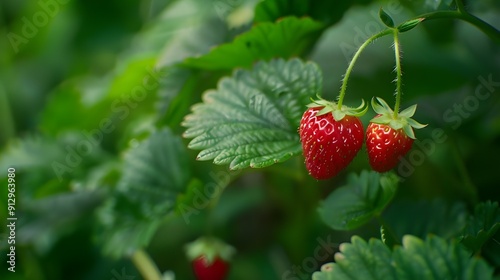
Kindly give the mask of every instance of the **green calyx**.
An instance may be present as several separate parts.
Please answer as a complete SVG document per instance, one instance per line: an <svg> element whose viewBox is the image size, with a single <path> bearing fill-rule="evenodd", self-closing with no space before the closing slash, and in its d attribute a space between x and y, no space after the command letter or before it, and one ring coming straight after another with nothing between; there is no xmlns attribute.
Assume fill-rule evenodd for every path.
<svg viewBox="0 0 500 280"><path fill-rule="evenodd" d="M389 125L392 129L398 130L403 129L406 135L412 139L415 139L415 137L413 129L420 129L425 127L428 125L421 124L411 118L414 114L416 110L417 105L415 104L396 114L382 98L376 97L377 102L373 97L371 103L374 111L381 116L373 118L370 122L381 124L385 124Z"/></svg>
<svg viewBox="0 0 500 280"><path fill-rule="evenodd" d="M319 107L324 107L317 113L317 117L331 112L333 116L336 121L340 121L346 116L351 116L360 117L364 115L368 110L368 106L365 106L365 102L363 99L361 105L356 108L354 108L343 105L339 108L337 102L329 101L322 99L318 96L318 100L312 100L312 103L307 105L308 108Z"/></svg>
<svg viewBox="0 0 500 280"><path fill-rule="evenodd" d="M189 260L193 261L201 256L204 256L207 263L207 265L211 265L215 260L218 257L225 261L229 262L236 251L233 247L216 238L212 237L201 237L196 240L190 243L185 246L186 254Z"/></svg>

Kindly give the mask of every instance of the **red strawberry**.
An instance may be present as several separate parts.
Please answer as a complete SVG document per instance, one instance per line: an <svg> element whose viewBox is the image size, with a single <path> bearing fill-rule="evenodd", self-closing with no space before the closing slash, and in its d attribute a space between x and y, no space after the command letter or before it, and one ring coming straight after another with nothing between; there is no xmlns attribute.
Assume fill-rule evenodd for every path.
<svg viewBox="0 0 500 280"><path fill-rule="evenodd" d="M331 178L336 175L348 165L362 147L364 135L362 122L354 114L358 115L365 112L355 113L357 109L337 109L335 103L321 100L313 103L307 111L303 114L300 125L299 130L300 137L302 144L306 167L311 175L318 180ZM315 105L321 105L323 106L312 107ZM364 107L364 101L361 107L360 108Z"/></svg>
<svg viewBox="0 0 500 280"><path fill-rule="evenodd" d="M414 140L406 135L402 128L397 130L386 124L379 124L371 122L368 127L366 134L366 143L370 164L373 170L380 172L385 172L390 170L398 164L400 157L404 156L411 148ZM381 117L379 115L374 118Z"/></svg>
<svg viewBox="0 0 500 280"><path fill-rule="evenodd" d="M375 99L372 99L373 110L379 114L371 120L366 132L366 143L369 160L372 169L378 172L385 172L390 170L396 166L401 158L408 153L411 148L415 138L413 128L419 129L425 127L411 118L416 110L416 105L411 106L396 115L383 99L377 98L380 105L375 102Z"/></svg>
<svg viewBox="0 0 500 280"><path fill-rule="evenodd" d="M198 280L223 280L227 274L229 267L229 263L226 262L219 257L216 257L210 265L206 257L206 256L200 256L192 262L194 272Z"/></svg>
<svg viewBox="0 0 500 280"><path fill-rule="evenodd" d="M200 237L200 238L186 245L186 252L188 257L192 262L192 266L197 279L200 280L224 280L229 270L229 261L235 252L234 248L220 240L212 237Z"/></svg>

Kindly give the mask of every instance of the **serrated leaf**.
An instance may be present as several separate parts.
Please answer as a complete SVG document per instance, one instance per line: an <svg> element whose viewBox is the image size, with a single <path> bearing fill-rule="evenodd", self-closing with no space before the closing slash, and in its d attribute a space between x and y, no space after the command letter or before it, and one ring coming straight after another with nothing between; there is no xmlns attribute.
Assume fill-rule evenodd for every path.
<svg viewBox="0 0 500 280"><path fill-rule="evenodd" d="M322 280L333 279L338 280L351 279L376 280L380 279L391 280L428 279L492 279L493 269L483 260L475 257L471 258L467 251L460 245L453 241L448 241L436 236L429 236L424 240L408 235L403 238L403 246L398 246L392 251L378 239L371 239L367 242L356 236L352 237L351 243L340 244L340 253L335 255L335 262L323 266L321 272L315 272L312 277L313 280Z"/></svg>
<svg viewBox="0 0 500 280"><path fill-rule="evenodd" d="M126 196L119 194L114 199L109 201L98 213L98 217L100 221L100 225L97 229L96 235L98 240L102 245L103 254L116 258L120 258L125 256L129 256L139 248L146 247L160 224L161 220L142 217L140 213L136 212L136 207L135 203L131 203Z"/></svg>
<svg viewBox="0 0 500 280"><path fill-rule="evenodd" d="M160 223L168 216L174 214L174 208L178 196L186 190L191 174L188 162L188 155L180 137L175 135L168 129L163 129L155 132L137 146L126 152L124 158L125 162L120 180L113 198L107 202L98 214L102 227L99 231L98 236L103 245L105 254L115 257L120 257L132 253L139 248L147 246Z"/></svg>
<svg viewBox="0 0 500 280"><path fill-rule="evenodd" d="M147 139L126 153L122 176L117 186L117 190L128 197L132 203L136 203L141 212L146 216L153 219L162 217L172 210L178 195L185 191L190 177L190 172L188 162L188 154L181 141L181 138L172 134L168 128L154 133Z"/></svg>
<svg viewBox="0 0 500 280"><path fill-rule="evenodd" d="M348 179L347 185L341 187L333 191L321 204L319 211L320 215L325 223L332 228L336 230L351 230L360 227L377 215L379 215L388 204L396 193L398 180L397 176L391 173L387 173L382 175L373 171L363 171L359 176L355 174L351 174Z"/></svg>
<svg viewBox="0 0 500 280"><path fill-rule="evenodd" d="M379 17L384 24L388 27L393 28L394 26L394 22L392 18L381 8L380 7L379 13Z"/></svg>
<svg viewBox="0 0 500 280"><path fill-rule="evenodd" d="M391 248L397 244L398 244L398 242L395 238L395 236L391 233L387 227L382 225L380 228L380 233L382 242L387 246L390 248Z"/></svg>
<svg viewBox="0 0 500 280"><path fill-rule="evenodd" d="M241 70L234 73L232 77L221 79L217 89L206 92L203 97L203 102L192 107L193 112L185 118L183 125L188 128L183 135L188 138L194 138L189 144L189 148L202 150L198 156L198 160L213 160L215 164L229 164L230 169L240 169L248 167L260 168L284 161L294 155L300 154L302 150L297 131L301 117L311 97L321 90L322 77L319 69L314 63L304 63L297 58L289 61L279 60L258 63L252 71Z"/></svg>
<svg viewBox="0 0 500 280"><path fill-rule="evenodd" d="M470 216L461 238L461 242L474 253L478 252L488 240L494 236L500 227L500 211L498 202L487 201L479 204L475 208L474 214Z"/></svg>
<svg viewBox="0 0 500 280"><path fill-rule="evenodd" d="M188 58L184 61L183 65L190 67L210 70L225 69L232 69L236 67L242 67L246 68L251 67L254 62L261 60L270 60L278 57L287 59L303 55L314 44L321 34L324 29L324 25L309 18L303 18L287 17L275 23L266 22L255 25L252 29L236 38L233 42L217 46L208 53L199 57Z"/></svg>

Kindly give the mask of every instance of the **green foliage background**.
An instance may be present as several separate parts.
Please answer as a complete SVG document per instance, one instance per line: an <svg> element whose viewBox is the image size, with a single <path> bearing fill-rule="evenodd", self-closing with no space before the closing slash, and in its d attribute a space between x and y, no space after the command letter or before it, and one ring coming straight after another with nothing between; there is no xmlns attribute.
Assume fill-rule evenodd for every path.
<svg viewBox="0 0 500 280"><path fill-rule="evenodd" d="M228 279L308 279L322 264L338 261L332 268L399 275L428 271L466 275L463 279L487 279L500 265L498 222L500 133L500 45L471 25L452 19L430 20L401 35L403 72L403 108L418 103L415 119L429 126L418 131L413 151L395 171L402 179L396 189L393 174L382 177L362 170L370 169L364 147L349 167L335 178L317 182L306 173L296 131L298 120L310 97L320 94L325 98L335 100L350 58L363 41L384 27L377 15L381 6L398 24L423 13L454 8L452 1L288 0L241 0L19 1L9 0L0 2L0 207L0 221L7 221L7 168L16 168L16 273L8 272L5 263L8 250L6 226L0 226L0 279L116 279L124 272L135 279L143 278L130 258L142 247L162 271L174 272L177 279L194 279L183 245L209 232L238 249ZM349 80L345 103L353 107L378 95L393 105L394 55L389 37L372 43L361 56ZM467 11L500 29L500 2L491 0L465 1ZM321 242L317 240L329 240L335 244L352 241L352 245L339 246L347 260L343 261L327 249L328 257L309 264ZM470 265L444 271L441 267L408 265L412 259L460 260ZM380 272L392 259L408 269ZM357 257L375 261L366 267L351 267ZM345 208L355 217L343 226ZM361 119L366 126L374 114L371 110ZM445 257L428 248L450 250ZM327 271L314 279L330 279Z"/></svg>

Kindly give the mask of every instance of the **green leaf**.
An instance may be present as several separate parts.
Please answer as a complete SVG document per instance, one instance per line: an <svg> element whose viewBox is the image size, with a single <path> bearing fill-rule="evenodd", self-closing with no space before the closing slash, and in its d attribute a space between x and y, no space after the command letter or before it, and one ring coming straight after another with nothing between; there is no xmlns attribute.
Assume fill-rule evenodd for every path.
<svg viewBox="0 0 500 280"><path fill-rule="evenodd" d="M394 26L394 22L392 18L381 8L380 7L379 13L379 17L384 24L388 27L393 28Z"/></svg>
<svg viewBox="0 0 500 280"><path fill-rule="evenodd" d="M358 176L355 174L351 174L348 179L347 185L341 187L333 191L321 204L319 211L320 215L325 223L332 228L336 230L351 230L359 227L365 224L373 218L381 213L391 200L396 193L398 180L397 176L392 173L387 173L382 175L373 171L364 171Z"/></svg>
<svg viewBox="0 0 500 280"><path fill-rule="evenodd" d="M414 104L400 112L399 115L405 117L410 118L415 114L417 106L418 105Z"/></svg>
<svg viewBox="0 0 500 280"><path fill-rule="evenodd" d="M99 240L104 244L104 253L114 257L121 257L131 253L141 247L147 246L160 223L167 217L174 214L174 209L177 198L187 187L190 177L190 172L187 152L179 136L174 135L169 129L153 132L150 137L125 154L125 161L121 177L114 196L99 212L99 217L102 227L98 233Z"/></svg>
<svg viewBox="0 0 500 280"><path fill-rule="evenodd" d="M80 227L82 220L90 218L93 210L104 201L104 192L98 190L92 191L69 192L53 195L39 199L28 199L23 202L23 221L21 225L17 230L17 242L20 244L32 244L42 252L47 252L57 240L69 232L76 230Z"/></svg>
<svg viewBox="0 0 500 280"><path fill-rule="evenodd" d="M381 239L384 244L390 248L391 248L397 244L398 244L399 241L395 239L395 236L391 233L387 227L382 225L380 228Z"/></svg>
<svg viewBox="0 0 500 280"><path fill-rule="evenodd" d="M149 219L137 211L137 206L135 202L130 201L128 197L122 194L118 193L115 197L107 202L97 213L100 223L96 230L96 234L97 240L102 244L103 254L116 258L120 258L124 256L129 256L139 248L147 246L152 237L160 224L161 220L157 219Z"/></svg>
<svg viewBox="0 0 500 280"><path fill-rule="evenodd" d="M231 78L225 78L220 81L217 90L207 91L202 98L204 102L193 106L193 112L185 118L183 125L188 128L183 135L188 138L194 138L189 144L189 148L202 150L198 155L198 160L213 160L218 165L229 164L230 169L239 169L249 167L261 168L283 161L302 152L297 130L302 115L311 97L321 90L322 79L320 69L314 63L304 63L296 58L290 61L278 60L258 63L252 71L241 70L234 73Z"/></svg>
<svg viewBox="0 0 500 280"><path fill-rule="evenodd" d="M207 54L197 57L187 58L183 64L189 67L211 70L224 69L232 69L236 67L243 67L247 68L251 67L254 62L261 60L269 60L278 57L287 59L294 57L301 56L310 49L319 37L324 29L324 25L309 18L303 18L287 17L275 23L270 23L266 22L255 25L252 29L236 38L233 42L217 46Z"/></svg>
<svg viewBox="0 0 500 280"><path fill-rule="evenodd" d="M482 259L475 257L471 258L468 252L459 244L454 241L448 241L436 236L430 236L423 240L407 234L403 239L403 245L395 247L392 251L378 239L371 239L367 242L356 236L352 237L351 243L343 243L340 247L340 253L335 254L335 263L329 263L323 266L320 272L315 272L312 276L312 280L322 280L333 279L337 280L352 279L375 280L382 279L386 280L433 279L492 279L493 269Z"/></svg>
<svg viewBox="0 0 500 280"><path fill-rule="evenodd" d="M6 170L10 167L14 167L16 171L24 173L18 179L18 184L23 185L23 193L29 197L42 197L68 189L68 181L77 178L85 177L89 167L97 165L108 156L94 141L91 136L85 135L87 132L77 132L73 131L62 134L56 139L39 135L28 135L21 139L13 139L9 144L3 154L0 155L0 166L1 170Z"/></svg>
<svg viewBox="0 0 500 280"><path fill-rule="evenodd" d="M188 163L188 155L180 138L172 134L167 128L156 132L136 147L126 153L122 176L118 184L117 189L120 193L124 194L134 203L139 207L141 213L146 217L153 219L161 218L172 210L178 195L185 191L190 177L190 171Z"/></svg>
<svg viewBox="0 0 500 280"><path fill-rule="evenodd" d="M487 201L479 204L475 208L474 214L470 216L461 238L461 242L474 253L480 251L484 244L494 236L500 227L500 211L498 202Z"/></svg>
<svg viewBox="0 0 500 280"><path fill-rule="evenodd" d="M345 12L352 6L357 4L370 2L370 0L352 1L335 1L313 0L306 1L300 0L265 0L258 3L255 10L254 22L262 22L266 21L273 22L287 16L305 17L306 16L322 22L328 25L331 25L341 20Z"/></svg>

